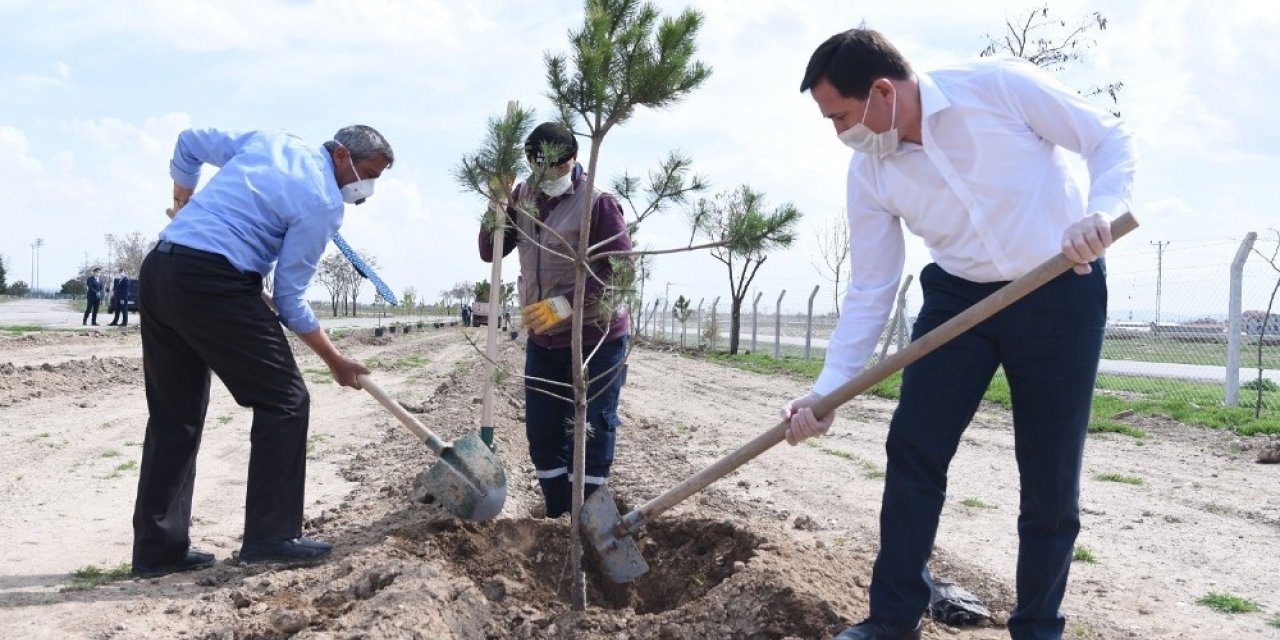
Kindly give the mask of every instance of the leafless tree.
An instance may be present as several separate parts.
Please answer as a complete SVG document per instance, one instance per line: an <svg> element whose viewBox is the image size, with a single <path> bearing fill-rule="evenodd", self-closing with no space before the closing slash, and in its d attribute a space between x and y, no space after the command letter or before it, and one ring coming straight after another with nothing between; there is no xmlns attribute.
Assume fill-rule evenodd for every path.
<svg viewBox="0 0 1280 640"><path fill-rule="evenodd" d="M1056 72L1064 70L1071 64L1083 60L1086 52L1097 44L1096 35L1109 27L1108 19L1100 12L1093 12L1075 20L1069 20L1050 15L1050 9L1047 4L1022 14L1006 17L1005 31L1001 38L986 34L987 43L979 56L1008 55L1023 58L1044 69ZM1080 92L1085 97L1102 96L1109 98L1112 113L1118 117L1118 94L1124 85L1122 80L1094 86Z"/></svg>
<svg viewBox="0 0 1280 640"><path fill-rule="evenodd" d="M822 258L822 266L812 263L816 270L826 279L833 282L833 302L837 318L841 315L840 298L844 292L841 288L845 265L850 260L850 237L847 216L842 212L840 216L829 221L818 229L817 235L819 254Z"/></svg>

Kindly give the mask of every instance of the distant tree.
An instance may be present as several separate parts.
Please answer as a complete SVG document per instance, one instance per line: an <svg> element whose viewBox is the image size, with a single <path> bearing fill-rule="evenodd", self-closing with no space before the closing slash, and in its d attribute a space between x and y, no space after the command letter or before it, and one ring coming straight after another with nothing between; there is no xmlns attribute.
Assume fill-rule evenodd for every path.
<svg viewBox="0 0 1280 640"><path fill-rule="evenodd" d="M729 354L738 353L742 304L759 269L767 259L770 249L789 247L794 239L794 230L802 215L792 204L786 203L778 207L771 213L766 213L764 195L746 184L737 189L717 195L713 200L700 200L694 212L695 230L713 242L727 242L711 249L711 255L727 267L730 283L731 305L731 318ZM757 240L750 244L740 244L726 241L735 237L753 237Z"/></svg>
<svg viewBox="0 0 1280 640"><path fill-rule="evenodd" d="M6 270L4 264L4 257L0 255L0 295L7 293Z"/></svg>
<svg viewBox="0 0 1280 640"><path fill-rule="evenodd" d="M482 281L476 282L470 294L478 301L485 301L490 297L491 285L487 279Z"/></svg>
<svg viewBox="0 0 1280 640"><path fill-rule="evenodd" d="M142 262L147 254L157 243L140 232L136 231L120 237L110 233L105 236L109 252L104 269L113 275L122 271L131 277L135 277L139 274Z"/></svg>
<svg viewBox="0 0 1280 640"><path fill-rule="evenodd" d="M818 230L817 237L819 245L819 253L823 260L823 266L813 265L823 277L833 282L833 300L836 318L841 315L840 297L843 292L840 286L844 272L844 264L849 260L851 247L847 216L843 213Z"/></svg>
<svg viewBox="0 0 1280 640"><path fill-rule="evenodd" d="M358 315L358 297L365 280L355 269L348 264L350 278L349 279L347 291L351 302L352 315ZM359 255L363 258L368 267L376 271L380 266L376 256L362 250L358 250ZM375 302L381 298L375 293L374 300Z"/></svg>
<svg viewBox="0 0 1280 640"><path fill-rule="evenodd" d="M30 286L24 281L19 280L14 282L13 284L9 286L7 291L8 295L23 297L30 295Z"/></svg>
<svg viewBox="0 0 1280 640"><path fill-rule="evenodd" d="M82 296L86 294L88 289L85 280L81 278L71 278L62 284L60 291L60 295Z"/></svg>
<svg viewBox="0 0 1280 640"><path fill-rule="evenodd" d="M690 173L692 169L692 159L677 152L671 152L665 160L659 163L657 169L649 171L647 182L642 183L641 179L626 172L612 182L612 191L630 208L631 218L628 222L628 231L634 246L639 246L637 237L641 223L652 215L662 212L674 204L685 204L691 195L703 192L708 186L707 180L702 176ZM644 284L649 278L652 270L654 255L638 255L633 259L637 291L636 300L638 308L644 308Z"/></svg>
<svg viewBox="0 0 1280 640"><path fill-rule="evenodd" d="M346 291L353 271L348 261L341 253L333 252L324 256L318 266L315 277L326 289L330 296L332 317L337 317L339 313L339 304L346 299Z"/></svg>
<svg viewBox="0 0 1280 640"><path fill-rule="evenodd" d="M673 304L672 313L675 320L681 323L681 347L685 346L685 332L687 320L691 317L692 311L690 308L691 300L686 298L681 294Z"/></svg>
<svg viewBox="0 0 1280 640"><path fill-rule="evenodd" d="M403 304L405 309L412 311L414 308L416 293L416 289L411 286L405 288L403 295Z"/></svg>
<svg viewBox="0 0 1280 640"><path fill-rule="evenodd" d="M1108 21L1101 12L1094 12L1073 21L1050 16L1048 4L1013 17L1006 16L1005 34L999 38L986 34L987 44L980 52L979 56L1009 55L1025 59L1039 67L1054 72L1065 70L1070 64L1083 60L1086 52L1097 44L1094 34L1107 30ZM1123 80L1094 86L1079 92L1086 97L1103 96L1109 98L1112 113L1118 117L1118 94L1124 85Z"/></svg>

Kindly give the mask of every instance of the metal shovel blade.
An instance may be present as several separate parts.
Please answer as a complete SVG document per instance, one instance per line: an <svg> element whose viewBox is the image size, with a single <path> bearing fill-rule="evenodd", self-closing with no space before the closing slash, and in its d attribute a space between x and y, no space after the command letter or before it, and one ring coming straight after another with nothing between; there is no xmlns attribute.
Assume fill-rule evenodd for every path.
<svg viewBox="0 0 1280 640"><path fill-rule="evenodd" d="M492 451L483 442L478 434L472 433L457 440L440 451L438 461L421 475L421 485L433 501L455 516L468 521L485 521L493 518L502 510L507 494L505 473L501 464Z"/></svg>
<svg viewBox="0 0 1280 640"><path fill-rule="evenodd" d="M596 552L599 565L605 576L615 583L629 582L647 572L649 568L631 536L617 536L614 530L621 520L614 496L607 485L599 488L584 501L580 518L580 529L588 538Z"/></svg>

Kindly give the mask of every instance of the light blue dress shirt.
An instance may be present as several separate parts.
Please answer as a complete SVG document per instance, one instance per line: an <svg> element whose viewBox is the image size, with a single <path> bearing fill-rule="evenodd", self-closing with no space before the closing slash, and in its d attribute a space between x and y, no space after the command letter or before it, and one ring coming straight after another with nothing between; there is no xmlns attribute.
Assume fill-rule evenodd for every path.
<svg viewBox="0 0 1280 640"><path fill-rule="evenodd" d="M283 324L296 333L307 333L320 327L304 296L328 242L341 226L344 206L329 153L322 147L312 146L288 131L225 132L212 129L189 129L180 133L170 167L171 178L180 186L195 188L203 163L221 168L160 234L160 239L225 256L236 269L267 275L275 264L273 299Z"/></svg>

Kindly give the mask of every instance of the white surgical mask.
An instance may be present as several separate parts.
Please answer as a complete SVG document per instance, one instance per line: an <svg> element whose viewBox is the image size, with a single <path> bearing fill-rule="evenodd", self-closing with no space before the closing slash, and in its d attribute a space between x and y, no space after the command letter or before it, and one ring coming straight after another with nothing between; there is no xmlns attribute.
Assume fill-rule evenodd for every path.
<svg viewBox="0 0 1280 640"><path fill-rule="evenodd" d="M871 94L867 98L862 121L838 135L840 141L857 152L864 153L878 158L882 158L895 150L899 143L899 133L896 127L896 87L892 98L891 115L891 124L889 129L882 133L876 133L864 124L869 109Z"/></svg>
<svg viewBox="0 0 1280 640"><path fill-rule="evenodd" d="M357 176L357 181L347 184L340 189L342 197L344 202L355 205L362 204L367 198L371 197L374 191L374 179L361 179L349 154L348 158L352 168L353 172Z"/></svg>
<svg viewBox="0 0 1280 640"><path fill-rule="evenodd" d="M564 175L554 180L544 180L540 186L541 190L548 196L553 198L558 197L568 192L571 187L573 182L572 177L573 171L571 170Z"/></svg>

